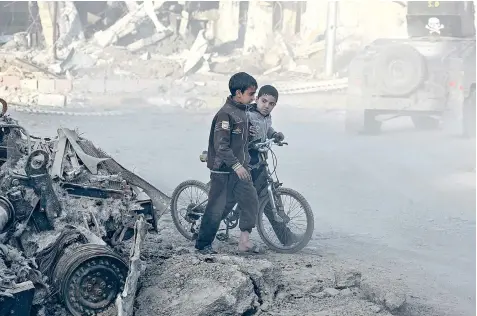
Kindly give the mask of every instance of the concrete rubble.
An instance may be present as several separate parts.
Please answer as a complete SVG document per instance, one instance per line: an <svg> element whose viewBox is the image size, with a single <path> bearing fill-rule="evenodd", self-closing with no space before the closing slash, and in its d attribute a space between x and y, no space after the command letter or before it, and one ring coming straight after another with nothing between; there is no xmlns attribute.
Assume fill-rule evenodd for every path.
<svg viewBox="0 0 477 316"><path fill-rule="evenodd" d="M293 255L285 255L270 253L264 255L243 257L234 255L237 240L233 238L227 242L219 242L218 247L221 254L212 256L197 255L190 243L175 238L175 229L168 214L163 217L159 225L160 235L147 235L143 255L147 265L137 297L135 315L298 315L320 315L324 316L357 315L362 316L387 315L405 309L405 302L396 300L387 302L379 299L372 299L372 295L381 297L381 292L386 292L388 297L404 297L399 290L390 291L362 281L361 273L353 268L337 267L333 262L323 258L307 254Z"/></svg>
<svg viewBox="0 0 477 316"><path fill-rule="evenodd" d="M296 23L298 15L309 16L298 6L288 6L282 7L277 4L251 3L252 8L236 3L203 4L184 2L147 1L142 4L128 3L97 4L98 8L61 1L55 7L58 13L56 19L50 15L52 4L44 3L31 12L37 12L44 32L44 40L35 42L29 30L3 37L0 43L0 96L13 104L23 106L49 106L60 107L74 103L80 95L146 93L157 96L159 87L164 86L174 94L182 93L176 88L178 80L192 79L196 81L209 82L215 77L225 77L236 71L245 71L276 81L291 79L304 82L325 80L324 69L324 31L320 25L303 24L301 33L289 25ZM334 77L344 77L348 63L354 53L365 43L358 35L350 33L350 27L344 25L337 30L336 73ZM283 10L284 19L278 27L272 27L277 10ZM210 94L214 88L206 85L195 89L196 94ZM59 34L55 34L48 25L55 22L59 25ZM46 89L44 80L55 80L55 84ZM62 94L64 98L43 96L45 94ZM255 13L246 15L249 9ZM318 9L310 4L309 9Z"/></svg>

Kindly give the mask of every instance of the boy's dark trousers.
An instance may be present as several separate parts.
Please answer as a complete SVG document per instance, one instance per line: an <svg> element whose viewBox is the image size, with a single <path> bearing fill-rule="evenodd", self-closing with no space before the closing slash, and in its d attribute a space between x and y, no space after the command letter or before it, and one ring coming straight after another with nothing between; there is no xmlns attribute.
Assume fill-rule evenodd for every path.
<svg viewBox="0 0 477 316"><path fill-rule="evenodd" d="M267 203L264 210L265 215L268 219L277 237L282 244L286 245L291 242L294 236L290 229L286 225L285 223L278 222L274 220L274 217L270 203ZM257 193L257 194L261 198L266 196L268 200L268 196L267 185L268 185L267 178L266 169L263 165L258 168L252 169L251 173L253 184ZM227 201L224 212L222 218L223 219L231 212L236 203L236 201L232 198ZM240 204L237 206L240 207Z"/></svg>
<svg viewBox="0 0 477 316"><path fill-rule="evenodd" d="M212 173L210 177L210 187L208 195L208 202L203 215L195 248L201 249L212 244L220 225L227 202L231 200L237 201L241 211L240 215L239 226L240 230L251 232L255 226L258 210L258 201L257 192L251 181L244 181L239 179L235 172L231 173Z"/></svg>

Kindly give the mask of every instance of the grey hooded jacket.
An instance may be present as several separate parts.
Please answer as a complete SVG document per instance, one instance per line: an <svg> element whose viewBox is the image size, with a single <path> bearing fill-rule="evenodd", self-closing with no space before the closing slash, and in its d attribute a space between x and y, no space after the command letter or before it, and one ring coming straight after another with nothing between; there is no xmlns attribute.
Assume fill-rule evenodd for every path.
<svg viewBox="0 0 477 316"><path fill-rule="evenodd" d="M257 109L255 104L253 104L251 110L247 112L248 118L251 125L257 129L257 136L250 136L250 143L259 142L263 142L268 139L272 138L275 131L272 127L272 120L271 115L263 116Z"/></svg>

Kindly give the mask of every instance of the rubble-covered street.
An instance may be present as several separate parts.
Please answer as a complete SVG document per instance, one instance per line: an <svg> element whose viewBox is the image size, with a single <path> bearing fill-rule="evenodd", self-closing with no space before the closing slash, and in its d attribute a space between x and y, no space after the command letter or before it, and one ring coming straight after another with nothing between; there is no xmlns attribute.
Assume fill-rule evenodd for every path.
<svg viewBox="0 0 477 316"><path fill-rule="evenodd" d="M137 315L187 315L192 303L197 315L217 311L236 311L237 315L254 305L270 315L386 315L386 301L391 308L402 307L393 314L412 315L470 315L474 307L474 259L475 201L475 143L458 138L453 130L415 133L410 122L404 121L389 124L382 136L368 138L346 136L342 130L342 115L338 112L326 112L322 110L303 110L287 107L285 101L275 113L274 124L287 135L290 146L276 151L279 156L278 174L281 181L304 194L315 212L315 236L303 252L295 255L283 255L269 252L260 259L234 257L234 243L219 243L219 250L224 254L211 259L195 255L191 244L176 231L168 214L161 218L158 236L148 235L144 256L148 263L146 276L137 297ZM198 160L207 132L203 127L210 119L211 112L184 111L167 107L159 109L144 108L142 113L110 117L77 117L12 113L31 130L47 135L55 131L56 126L77 127L97 144L140 175L148 175L147 179L169 195L177 184L186 179L207 180L207 170ZM358 282L351 281L350 288L337 286L336 276L358 270L361 276L351 273ZM205 285L214 287L215 301L204 289ZM359 299L365 296L379 304ZM209 279L212 271L218 279ZM258 282L259 295L254 283Z"/></svg>
<svg viewBox="0 0 477 316"><path fill-rule="evenodd" d="M403 87L402 73L387 65L402 64L398 50L389 49L391 57L372 47L377 42L408 40L411 18L428 14L410 15L404 1L355 0L294 2L280 1L54 1L9 2L0 6L0 98L9 102L8 116L0 115L0 316L173 316L252 315L275 316L475 316L475 266L476 140L462 138L457 120L435 120L435 116L458 104L470 86L460 81L463 71L454 71L449 78L425 68L428 79L411 73L406 79L421 79L412 89ZM290 146L276 147L278 180L304 196L314 213L314 234L305 249L293 254L275 252L269 247L264 254L237 255L239 229L232 230L231 239L214 241L218 255L200 255L175 227L170 212L170 196L178 184L186 180L209 181L209 172L198 156L206 149L211 118L229 93L227 83L231 74L241 71L254 75L260 85L273 84L281 94L273 116L273 128L283 133ZM380 135L345 134L345 115L354 111L345 97L364 106L359 123L383 126ZM422 65L431 51L423 39L425 49L413 53L408 71ZM445 62L456 67L459 50L449 49ZM412 122L431 122L436 130L414 128ZM252 234L253 243L265 246L256 229ZM429 2L433 10L442 7L439 1ZM431 30L449 29L447 21ZM417 108L431 99L433 108ZM384 120L373 121L383 108ZM374 84L386 89L374 94ZM365 55L366 62L352 64ZM420 25L426 34L429 25Z"/></svg>

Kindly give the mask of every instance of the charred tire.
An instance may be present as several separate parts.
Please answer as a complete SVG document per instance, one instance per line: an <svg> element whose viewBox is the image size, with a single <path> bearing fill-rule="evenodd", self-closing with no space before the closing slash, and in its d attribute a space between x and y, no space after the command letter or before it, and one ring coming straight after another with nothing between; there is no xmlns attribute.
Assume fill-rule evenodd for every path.
<svg viewBox="0 0 477 316"><path fill-rule="evenodd" d="M298 192L292 189L286 188L279 188L275 191L280 195L287 195L295 199L304 209L307 220L307 226L306 231L301 241L295 245L291 246L277 245L272 241L268 237L268 236L264 231L264 224L263 220L265 216L264 212L265 208L269 202L267 198L260 206L257 221L257 230L261 238L268 247L273 250L279 253L283 253L292 254L297 252L303 249L308 244L312 237L314 229L314 216L311 207L305 198Z"/></svg>
<svg viewBox="0 0 477 316"><path fill-rule="evenodd" d="M427 67L426 62L421 53L411 46L407 45L392 45L385 48L377 54L373 70L375 82L378 88L384 95L393 96L405 96L410 94L416 90L423 82L427 75Z"/></svg>
<svg viewBox="0 0 477 316"><path fill-rule="evenodd" d="M470 95L464 100L463 109L463 136L467 138L476 138L476 100L475 87L474 90L470 92Z"/></svg>
<svg viewBox="0 0 477 316"><path fill-rule="evenodd" d="M58 292L59 297L64 303L66 307L72 315L76 316L91 315L96 315L106 310L115 300L117 296L123 289L128 271L128 265L123 259L110 248L106 246L94 244L83 244L69 249L58 261L53 272L53 283Z"/></svg>
<svg viewBox="0 0 477 316"><path fill-rule="evenodd" d="M180 233L186 238L190 240L194 240L194 234L188 231L181 225L179 217L178 203L178 199L180 195L186 188L191 187L195 187L203 191L207 196L209 189L208 185L200 181L194 180L186 180L178 185L174 190L172 194L171 201L171 214L174 224Z"/></svg>
<svg viewBox="0 0 477 316"><path fill-rule="evenodd" d="M430 116L426 116L419 115L415 116L411 116L412 121L415 127L416 128L422 130L435 130L439 128L440 124L439 120Z"/></svg>
<svg viewBox="0 0 477 316"><path fill-rule="evenodd" d="M358 134L375 135L380 133L381 129L381 123L375 119L375 114L368 110L354 111L356 110L346 111L345 124L345 131L350 134Z"/></svg>

